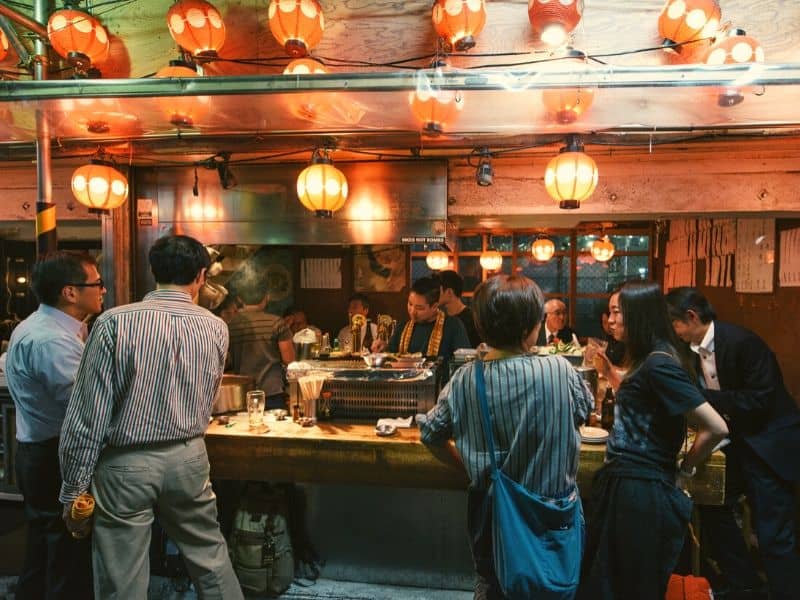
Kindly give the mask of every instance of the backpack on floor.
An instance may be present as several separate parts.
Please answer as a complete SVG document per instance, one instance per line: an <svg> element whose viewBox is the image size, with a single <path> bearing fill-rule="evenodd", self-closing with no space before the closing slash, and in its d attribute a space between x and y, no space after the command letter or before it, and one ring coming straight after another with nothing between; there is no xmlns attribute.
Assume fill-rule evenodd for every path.
<svg viewBox="0 0 800 600"><path fill-rule="evenodd" d="M229 550L232 564L244 592L257 595L278 596L289 588L294 578L294 562L289 527L286 495L282 489L264 484L249 486L235 515L229 543Z"/></svg>
<svg viewBox="0 0 800 600"><path fill-rule="evenodd" d="M669 580L665 600L713 600L714 596L709 583L705 577L685 576L673 574Z"/></svg>

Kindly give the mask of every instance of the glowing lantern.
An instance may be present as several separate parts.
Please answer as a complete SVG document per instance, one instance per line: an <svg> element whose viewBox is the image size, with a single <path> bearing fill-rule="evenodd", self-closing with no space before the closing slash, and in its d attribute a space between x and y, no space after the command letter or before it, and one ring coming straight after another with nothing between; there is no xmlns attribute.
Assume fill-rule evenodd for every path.
<svg viewBox="0 0 800 600"><path fill-rule="evenodd" d="M207 96L174 96L172 97L158 97L156 101L169 118L170 123L178 127L192 127L208 111L211 99ZM162 68L155 74L155 78L194 78L199 77L198 73L186 63L178 60L170 61L169 66Z"/></svg>
<svg viewBox="0 0 800 600"><path fill-rule="evenodd" d="M582 16L583 4L582 0L528 0L528 16L536 38L552 48L566 44L568 34L576 27Z"/></svg>
<svg viewBox="0 0 800 600"><path fill-rule="evenodd" d="M80 135L87 132L92 134L130 137L142 134L142 126L137 116L126 111L118 98L90 98L81 97L59 100L59 107L66 117L66 127Z"/></svg>
<svg viewBox="0 0 800 600"><path fill-rule="evenodd" d="M167 14L167 22L170 33L176 43L182 48L197 58L217 58L219 49L224 45L226 31L224 23L218 10L211 4L203 0L180 0L170 7Z"/></svg>
<svg viewBox="0 0 800 600"><path fill-rule="evenodd" d="M0 28L0 61L6 58L9 48L9 42L6 36L4 31Z"/></svg>
<svg viewBox="0 0 800 600"><path fill-rule="evenodd" d="M128 182L125 176L113 167L111 163L103 160L92 160L91 164L79 167L72 175L71 184L72 191L76 199L82 204L94 210L109 210L117 208L124 203L128 195Z"/></svg>
<svg viewBox="0 0 800 600"><path fill-rule="evenodd" d="M426 257L426 263L429 268L434 271L438 271L446 269L449 264L449 256L444 250L433 250L428 253Z"/></svg>
<svg viewBox="0 0 800 600"><path fill-rule="evenodd" d="M551 119L561 124L569 124L574 122L590 108L594 100L595 89L588 87L580 87L578 88L567 88L545 89L542 93L542 100ZM557 66L565 64L585 68L586 64L586 55L578 50L570 49L565 59L556 61L553 65Z"/></svg>
<svg viewBox="0 0 800 600"><path fill-rule="evenodd" d="M479 258L480 263L482 268L488 271L498 271L502 266L502 254L493 248L489 248L482 252Z"/></svg>
<svg viewBox="0 0 800 600"><path fill-rule="evenodd" d="M614 255L615 251L615 247L606 234L603 237L593 242L591 246L590 251L594 259L599 262L608 262Z"/></svg>
<svg viewBox="0 0 800 600"><path fill-rule="evenodd" d="M727 37L722 38L713 44L709 50L704 62L708 65L763 63L765 58L763 49L757 40L747 35L745 31L740 29L736 29L729 31ZM722 91L718 96L718 105L724 107L729 107L741 103L744 98L743 93L749 88L731 87Z"/></svg>
<svg viewBox="0 0 800 600"><path fill-rule="evenodd" d="M289 106L291 113L300 118L313 121L317 120L321 113L328 113L330 94L310 93L302 93L289 96ZM306 57L293 60L288 64L283 73L285 75L308 75L327 74L328 72L324 65L320 62L311 58Z"/></svg>
<svg viewBox="0 0 800 600"><path fill-rule="evenodd" d="M550 160L546 168L544 181L547 192L555 200L559 201L559 209L576 209L580 207L580 202L590 197L596 187L598 180L598 171L594 160L583 152L583 146L572 136L566 146L562 148L559 155Z"/></svg>
<svg viewBox="0 0 800 600"><path fill-rule="evenodd" d="M270 0L268 11L269 27L274 37L284 48L289 55L295 57L303 57L321 41L324 29L324 19L321 6L317 0Z"/></svg>
<svg viewBox="0 0 800 600"><path fill-rule="evenodd" d="M107 57L110 43L106 30L91 14L72 9L63 9L53 12L48 21L48 38L52 47L59 55L68 60L70 64L81 70L87 69L93 64L101 63Z"/></svg>
<svg viewBox="0 0 800 600"><path fill-rule="evenodd" d="M436 0L432 10L432 19L437 35L446 40L458 51L466 51L475 46L475 38L484 27L486 18L485 0Z"/></svg>
<svg viewBox="0 0 800 600"><path fill-rule="evenodd" d="M541 237L534 241L531 249L533 258L539 262L547 262L552 258L555 252L555 246L552 240L545 237Z"/></svg>
<svg viewBox="0 0 800 600"><path fill-rule="evenodd" d="M301 172L297 179L297 191L299 200L308 210L313 211L319 217L331 218L334 211L341 209L347 199L348 191L348 183L343 173L334 166L326 151L315 151L310 165Z"/></svg>
<svg viewBox="0 0 800 600"><path fill-rule="evenodd" d="M417 119L423 123L423 130L430 135L438 135L444 131L448 125L455 121L463 106L463 99L458 92L439 89L438 83L444 70L447 66L444 62L435 61L430 71L418 71L416 75L416 91L409 93L409 101L412 112Z"/></svg>
<svg viewBox="0 0 800 600"><path fill-rule="evenodd" d="M658 30L664 41L666 49L671 49L672 44L684 44L710 38L718 31L721 15L721 10L717 0L667 0L658 18ZM678 52L682 51L683 46L678 46L673 49Z"/></svg>

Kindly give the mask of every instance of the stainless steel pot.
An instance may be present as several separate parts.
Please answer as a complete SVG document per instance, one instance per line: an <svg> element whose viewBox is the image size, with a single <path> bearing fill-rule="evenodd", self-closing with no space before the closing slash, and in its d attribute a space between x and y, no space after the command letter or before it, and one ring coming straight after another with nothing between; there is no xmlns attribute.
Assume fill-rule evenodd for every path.
<svg viewBox="0 0 800 600"><path fill-rule="evenodd" d="M299 361L313 358L312 349L315 343L303 342L294 342L295 356L295 360Z"/></svg>
<svg viewBox="0 0 800 600"><path fill-rule="evenodd" d="M212 406L212 414L214 415L229 412L246 410L246 393L253 388L253 377L233 374L224 374L222 380L221 384Z"/></svg>

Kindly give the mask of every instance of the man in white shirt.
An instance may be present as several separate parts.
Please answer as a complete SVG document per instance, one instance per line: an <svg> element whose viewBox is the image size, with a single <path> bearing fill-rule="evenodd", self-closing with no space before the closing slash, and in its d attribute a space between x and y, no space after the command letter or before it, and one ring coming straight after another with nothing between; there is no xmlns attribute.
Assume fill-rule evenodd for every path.
<svg viewBox="0 0 800 600"><path fill-rule="evenodd" d="M567 321L567 308L564 302L556 298L552 298L546 302L544 306L545 312L545 318L544 325L540 330L539 336L537 340L537 346L543 346L560 342L565 344L573 342L573 338L575 338L575 333L571 328L566 325Z"/></svg>
<svg viewBox="0 0 800 600"><path fill-rule="evenodd" d="M352 341L351 322L354 315L362 315L365 319L369 319L369 314L370 304L367 296L362 293L355 293L349 298L348 305L348 324L339 331L338 337L340 348L348 347L352 348ZM377 339L377 324L369 321L369 327L365 326L361 328L361 348L369 349L373 341Z"/></svg>

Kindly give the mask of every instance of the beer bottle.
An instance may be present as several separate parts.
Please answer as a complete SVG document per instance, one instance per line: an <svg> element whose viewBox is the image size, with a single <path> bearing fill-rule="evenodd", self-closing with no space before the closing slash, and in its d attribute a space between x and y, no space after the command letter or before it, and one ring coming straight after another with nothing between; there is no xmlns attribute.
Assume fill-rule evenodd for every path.
<svg viewBox="0 0 800 600"><path fill-rule="evenodd" d="M613 428L614 418L614 409L615 399L613 390L609 384L606 390L601 407L601 427L609 431Z"/></svg>

